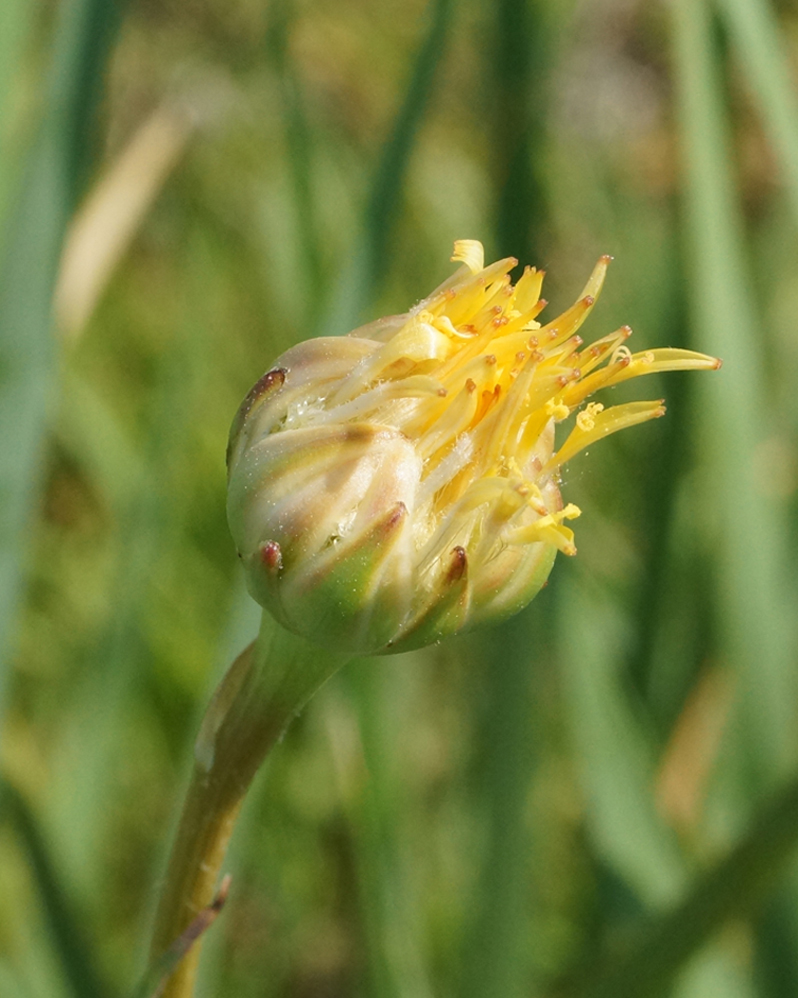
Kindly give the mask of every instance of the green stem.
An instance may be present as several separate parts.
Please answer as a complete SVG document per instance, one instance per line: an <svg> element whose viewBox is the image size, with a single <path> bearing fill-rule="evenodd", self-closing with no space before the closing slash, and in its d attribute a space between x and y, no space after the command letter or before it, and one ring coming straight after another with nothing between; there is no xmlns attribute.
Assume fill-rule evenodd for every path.
<svg viewBox="0 0 798 998"><path fill-rule="evenodd" d="M530 902L534 905L534 884L530 889L533 843L525 812L535 765L535 724L533 701L533 675L541 649L533 622L541 624L538 633L546 632L540 608L535 602L521 614L501 626L470 638L486 672L476 695L483 704L477 754L478 759L476 804L484 816L486 842L478 859L481 866L475 905L464 936L465 945L458 993L460 998L492 998L523 993L526 967L523 957Z"/></svg>
<svg viewBox="0 0 798 998"><path fill-rule="evenodd" d="M235 660L214 694L203 721L195 748L195 763L159 905L150 957L155 962L176 938L213 899L218 878L244 797L264 758L311 696L345 661L344 657L314 646L278 626L264 614L259 638ZM178 966L163 994L164 998L190 998L193 992L200 949L197 943Z"/></svg>

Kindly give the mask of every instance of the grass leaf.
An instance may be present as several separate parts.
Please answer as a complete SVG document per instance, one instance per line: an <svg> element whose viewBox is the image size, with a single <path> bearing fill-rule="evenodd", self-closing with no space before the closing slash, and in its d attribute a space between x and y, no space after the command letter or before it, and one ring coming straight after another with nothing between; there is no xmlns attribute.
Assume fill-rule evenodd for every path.
<svg viewBox="0 0 798 998"><path fill-rule="evenodd" d="M791 72L788 53L777 17L770 0L714 0L724 18L742 62L745 73L759 106L765 128L771 140L779 162L796 222L798 222L798 98Z"/></svg>
<svg viewBox="0 0 798 998"><path fill-rule="evenodd" d="M109 992L100 979L85 932L56 869L34 814L19 791L8 782L0 778L0 804L7 820L20 838L30 861L30 868L37 885L53 946L59 957L64 974L76 998L104 998Z"/></svg>
<svg viewBox="0 0 798 998"><path fill-rule="evenodd" d="M419 48L409 83L389 136L382 149L364 214L362 242L355 247L352 256L339 281L339 289L322 324L321 333L328 335L345 333L358 324L377 293L379 285L391 262L390 247L397 213L413 147L431 95L436 71L442 58L456 7L452 0L430 0L429 9L430 22L427 34Z"/></svg>
<svg viewBox="0 0 798 998"><path fill-rule="evenodd" d="M586 998L649 998L665 994L675 975L721 926L733 919L749 915L761 901L793 854L798 838L798 781L793 780L760 812L751 828L726 858L702 875L679 904L652 924L630 954L598 979L586 992Z"/></svg>
<svg viewBox="0 0 798 998"><path fill-rule="evenodd" d="M724 102L710 11L707 1L679 0L672 5L680 121L683 139L685 179L685 230L689 260L689 290L696 348L723 358L724 369L696 386L704 413L699 437L703 488L699 501L705 537L717 562L716 579L723 649L740 676L740 695L748 727L748 749L754 771L767 780L788 770L796 752L793 589L782 562L786 533L785 510L756 471L758 453L776 431L769 408L763 360L761 322L754 302L745 251L745 233L731 165L728 114Z"/></svg>
<svg viewBox="0 0 798 998"><path fill-rule="evenodd" d="M0 424L6 428L7 442L0 450L0 706L2 702L3 675L8 666L23 575L26 528L38 497L46 429L57 384L55 377L56 353L52 337L51 301L64 232L79 191L79 179L85 172L98 86L118 18L119 5L105 0L81 0L61 6L58 18L45 116L23 172L22 189L11 213L0 270Z"/></svg>

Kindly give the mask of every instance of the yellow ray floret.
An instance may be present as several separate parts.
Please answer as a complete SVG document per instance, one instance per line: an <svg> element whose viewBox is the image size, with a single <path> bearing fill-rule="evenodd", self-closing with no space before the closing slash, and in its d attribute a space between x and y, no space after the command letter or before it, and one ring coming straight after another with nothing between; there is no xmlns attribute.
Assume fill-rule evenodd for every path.
<svg viewBox="0 0 798 998"><path fill-rule="evenodd" d="M451 258L452 262L462 262L466 264L473 274L482 270L484 266L484 251L483 246L480 241L464 239L464 240L455 240L453 254Z"/></svg>
<svg viewBox="0 0 798 998"><path fill-rule="evenodd" d="M440 547L440 538L470 540L480 552L488 549L485 524L490 522L499 544L543 541L569 554L575 551L572 532L562 522L576 515L571 505L559 510L558 470L587 446L617 431L664 414L662 401L634 402L607 408L595 401L576 411L593 392L641 375L674 370L718 368L719 360L684 349L658 349L632 354L626 345L632 329L624 327L585 346L578 331L596 304L611 257L602 255L576 303L544 326L536 319L546 303L540 298L544 273L528 266L514 286L509 275L518 262L512 257L485 266L482 244L473 240L456 241L452 259L464 266L406 316L390 320L391 335L379 335L384 344L361 361L326 400L326 414L330 419L353 415L395 427L414 444L423 462L417 502L416 535L420 543ZM574 427L558 449L554 442L554 426L577 411ZM514 501L520 491L535 496L534 505Z"/></svg>
<svg viewBox="0 0 798 998"><path fill-rule="evenodd" d="M576 424L564 443L545 465L543 471L553 471L569 461L575 455L593 443L617 431L663 415L666 411L662 400L634 402L612 407L606 410L595 408L590 413L587 409L577 417Z"/></svg>

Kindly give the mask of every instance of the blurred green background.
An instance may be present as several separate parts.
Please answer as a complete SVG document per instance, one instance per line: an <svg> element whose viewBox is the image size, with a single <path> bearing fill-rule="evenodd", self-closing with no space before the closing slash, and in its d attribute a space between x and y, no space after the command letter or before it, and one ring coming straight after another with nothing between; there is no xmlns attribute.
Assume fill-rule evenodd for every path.
<svg viewBox="0 0 798 998"><path fill-rule="evenodd" d="M669 399L669 417L603 442L567 467L563 493L585 511L576 525L578 558L558 560L547 589L510 624L421 652L351 665L320 692L271 759L252 792L230 854L232 897L206 942L200 996L312 998L611 998L783 998L798 994L798 692L794 612L798 469L798 8L787 0L514 0L5 0L0 8L0 900L0 993L5 998L115 998L130 993L142 971L157 889L201 711L226 665L256 634L258 609L245 598L224 516L226 430L242 396L281 350L310 334L345 332L363 319L405 310L446 277L454 238L481 238L489 256L509 254L546 268L550 315L572 303L600 252L616 256L588 337L631 323L637 346L688 346L724 357L719 375L670 375L641 392Z"/></svg>

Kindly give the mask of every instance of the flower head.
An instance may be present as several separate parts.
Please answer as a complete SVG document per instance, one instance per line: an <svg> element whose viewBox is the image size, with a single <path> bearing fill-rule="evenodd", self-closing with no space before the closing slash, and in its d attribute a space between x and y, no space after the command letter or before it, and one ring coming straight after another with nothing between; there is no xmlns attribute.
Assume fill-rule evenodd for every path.
<svg viewBox="0 0 798 998"><path fill-rule="evenodd" d="M346 336L311 339L288 350L249 392L234 422L230 440L228 517L253 597L289 629L324 644L360 654L407 650L485 621L501 619L524 607L545 583L557 552L575 555L573 532L566 524L581 512L561 499L559 469L579 451L611 433L664 414L662 400L626 403L608 408L586 400L597 390L655 371L718 368L719 360L682 349L659 349L632 354L626 344L632 331L626 326L585 346L577 331L594 307L610 258L601 257L578 301L554 321L540 325L542 272L528 267L514 286L508 274L518 263L511 257L484 267L482 244L465 239L456 243L453 259L463 264L451 278L407 314L379 320ZM555 425L577 412L573 427L559 447L555 442Z"/></svg>

